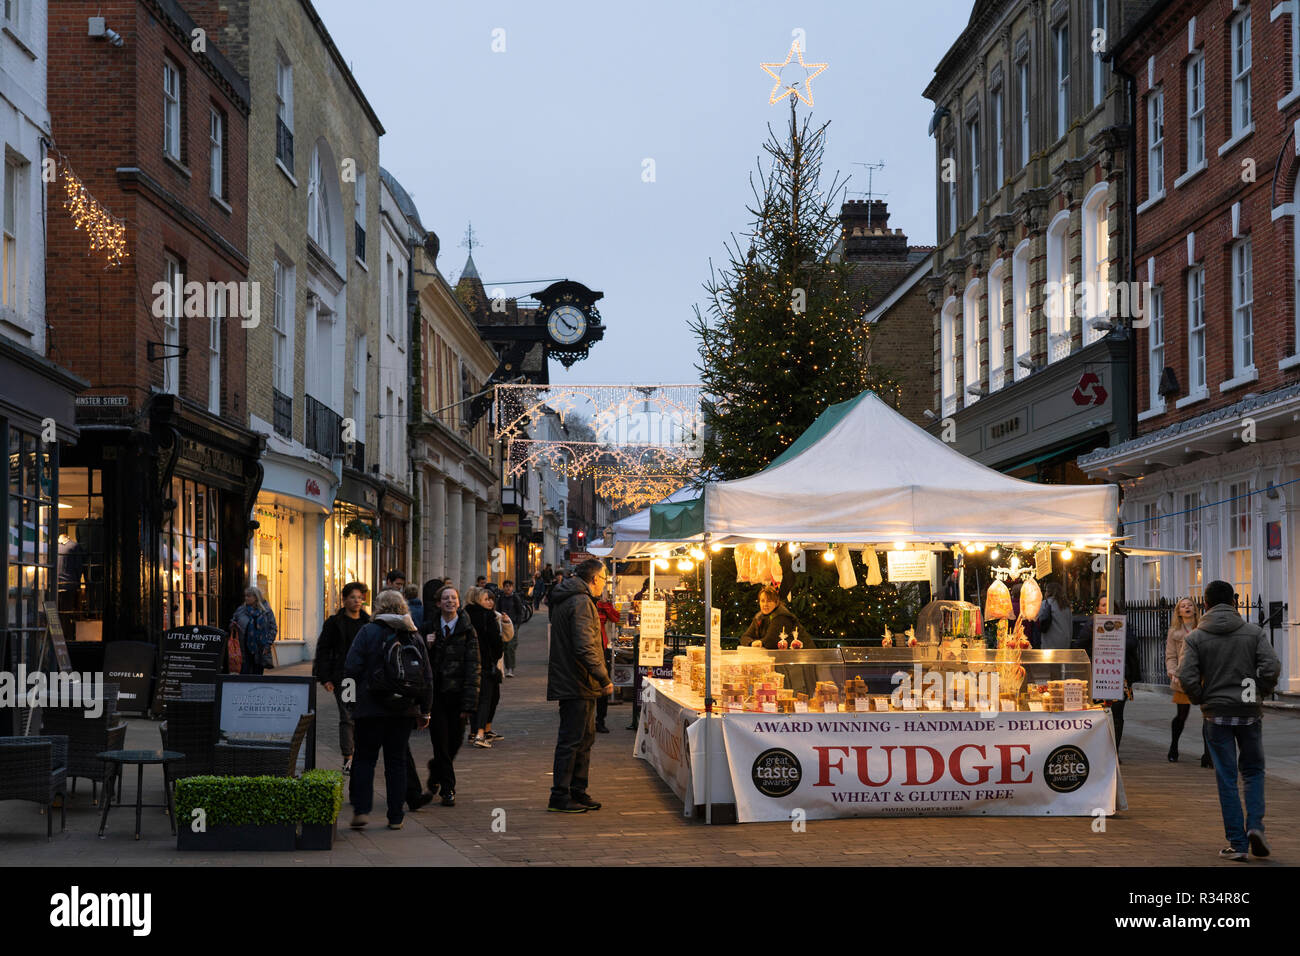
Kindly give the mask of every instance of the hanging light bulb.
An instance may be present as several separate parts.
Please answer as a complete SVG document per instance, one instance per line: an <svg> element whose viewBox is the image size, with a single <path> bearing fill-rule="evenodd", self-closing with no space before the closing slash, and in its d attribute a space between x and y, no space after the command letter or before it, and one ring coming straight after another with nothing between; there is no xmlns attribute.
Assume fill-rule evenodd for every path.
<svg viewBox="0 0 1300 956"><path fill-rule="evenodd" d="M655 566L662 571L668 571L671 565L667 559L661 557L654 560Z"/></svg>
<svg viewBox="0 0 1300 956"><path fill-rule="evenodd" d="M768 545L766 541L758 541L755 546L758 553L763 553L767 551Z"/></svg>
<svg viewBox="0 0 1300 956"><path fill-rule="evenodd" d="M715 542L710 545L712 553L717 553L721 551L723 547L722 543Z"/></svg>
<svg viewBox="0 0 1300 956"><path fill-rule="evenodd" d="M1025 550L1029 550L1033 548L1036 542L1030 541L1021 541L1021 548Z"/></svg>
<svg viewBox="0 0 1300 956"><path fill-rule="evenodd" d="M965 550L967 554L974 554L976 550L976 546L973 544L969 544L965 546Z"/></svg>
<svg viewBox="0 0 1300 956"><path fill-rule="evenodd" d="M1018 556L1013 554L1010 559L1009 563L1010 569L1013 573L1018 572L1020 565L1020 561Z"/></svg>
<svg viewBox="0 0 1300 956"><path fill-rule="evenodd" d="M793 557L799 553L802 549L798 542L788 542L787 549L788 554Z"/></svg>
<svg viewBox="0 0 1300 956"><path fill-rule="evenodd" d="M705 552L701 549L697 547L690 549L689 553L692 558L697 561L702 561L705 557Z"/></svg>
<svg viewBox="0 0 1300 956"><path fill-rule="evenodd" d="M1073 556L1073 552L1067 547L1060 552L1060 556L1063 561L1067 561L1071 560Z"/></svg>
<svg viewBox="0 0 1300 956"><path fill-rule="evenodd" d="M823 561L829 563L835 561L835 555L833 550L828 546L826 550L823 551L822 556Z"/></svg>
<svg viewBox="0 0 1300 956"><path fill-rule="evenodd" d="M987 545L982 542L978 542L975 546L977 553L983 553L987 549Z"/></svg>
<svg viewBox="0 0 1300 956"><path fill-rule="evenodd" d="M694 566L693 562L687 558L682 558L677 563L677 570L684 572L688 572L692 570Z"/></svg>
<svg viewBox="0 0 1300 956"><path fill-rule="evenodd" d="M1078 539L1071 542L1071 546L1074 548L1082 548L1086 546L1086 542L1082 539Z"/></svg>
<svg viewBox="0 0 1300 956"><path fill-rule="evenodd" d="M990 551L990 559L996 561L999 557L1000 553L999 548L995 547Z"/></svg>
<svg viewBox="0 0 1300 956"><path fill-rule="evenodd" d="M906 550L906 543L901 541L896 541L892 544L895 551L902 551Z"/></svg>

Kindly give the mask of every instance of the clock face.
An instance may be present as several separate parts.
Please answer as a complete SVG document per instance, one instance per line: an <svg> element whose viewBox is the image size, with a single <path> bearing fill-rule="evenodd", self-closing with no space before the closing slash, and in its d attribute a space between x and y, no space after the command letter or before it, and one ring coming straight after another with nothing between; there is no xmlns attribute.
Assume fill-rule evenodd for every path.
<svg viewBox="0 0 1300 956"><path fill-rule="evenodd" d="M553 310L550 314L547 325L548 331L554 341L562 345L572 345L578 342L584 335L587 329L587 317L584 312L572 305L561 305Z"/></svg>

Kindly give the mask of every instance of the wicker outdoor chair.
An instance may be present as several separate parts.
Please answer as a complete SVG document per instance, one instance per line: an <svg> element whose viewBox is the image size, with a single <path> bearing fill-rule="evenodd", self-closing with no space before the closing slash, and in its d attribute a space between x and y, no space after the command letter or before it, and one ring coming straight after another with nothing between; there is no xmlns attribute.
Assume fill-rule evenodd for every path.
<svg viewBox="0 0 1300 956"><path fill-rule="evenodd" d="M170 764L167 769L171 779L214 773L214 748L217 737L217 720L214 701L172 701L167 706L167 718L159 726L163 749L181 752L186 757Z"/></svg>
<svg viewBox="0 0 1300 956"><path fill-rule="evenodd" d="M97 717L87 717L84 708L76 707L47 708L42 711L43 730L46 734L66 736L69 740L67 773L71 783L71 792L75 793L77 776L92 780L92 799L97 803L98 785L108 779L109 765L96 756L103 751L124 749L127 725L116 713L119 686L115 684L103 684L103 712Z"/></svg>
<svg viewBox="0 0 1300 956"><path fill-rule="evenodd" d="M294 776L301 747L315 719L315 712L310 712L301 716L291 739L287 741L254 740L250 741L239 740L218 742L214 748L215 774L225 776Z"/></svg>
<svg viewBox="0 0 1300 956"><path fill-rule="evenodd" d="M0 737L0 800L21 800L39 803L45 810L47 817L47 840L52 837L52 813L56 798L63 798L60 803L66 805L68 752L69 742L67 736L46 736L42 737ZM66 808L61 806L61 832L66 826Z"/></svg>

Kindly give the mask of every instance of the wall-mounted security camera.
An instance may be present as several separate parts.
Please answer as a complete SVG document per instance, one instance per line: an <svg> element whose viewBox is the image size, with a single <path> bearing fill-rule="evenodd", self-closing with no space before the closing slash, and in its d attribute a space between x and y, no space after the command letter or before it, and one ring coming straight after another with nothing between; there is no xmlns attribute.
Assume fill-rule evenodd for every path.
<svg viewBox="0 0 1300 956"><path fill-rule="evenodd" d="M115 31L111 29L106 29L105 34L106 39L115 47L122 47L124 43L123 38Z"/></svg>
<svg viewBox="0 0 1300 956"><path fill-rule="evenodd" d="M106 27L106 20L103 16L88 17L88 36L98 38L104 38L112 45L116 47L122 47L124 43L123 37L115 31Z"/></svg>

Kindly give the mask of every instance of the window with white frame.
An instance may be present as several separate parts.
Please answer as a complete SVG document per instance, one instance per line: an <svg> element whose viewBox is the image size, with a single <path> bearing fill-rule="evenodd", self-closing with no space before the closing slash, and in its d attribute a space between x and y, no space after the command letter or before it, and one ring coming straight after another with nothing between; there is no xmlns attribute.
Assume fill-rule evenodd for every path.
<svg viewBox="0 0 1300 956"><path fill-rule="evenodd" d="M221 347L222 331L226 308L226 297L220 294L210 297L211 313L209 319L208 362L209 367L207 405L209 412L218 416L221 411Z"/></svg>
<svg viewBox="0 0 1300 956"><path fill-rule="evenodd" d="M989 273L988 293L989 353L989 391L993 392L1003 387L1004 365L1004 311L1003 302L1006 271L1005 261L1001 259L994 263Z"/></svg>
<svg viewBox="0 0 1300 956"><path fill-rule="evenodd" d="M1143 561L1143 584L1147 600L1157 603L1162 596L1161 565L1159 558L1150 558ZM1143 525L1145 542L1148 547L1155 548L1160 547L1160 525L1161 517L1158 502L1148 502L1143 505Z"/></svg>
<svg viewBox="0 0 1300 956"><path fill-rule="evenodd" d="M1004 179L1004 167L1003 92L1002 86L992 91L990 105L991 121L993 128L993 139L994 151L992 171L993 175L992 189L1000 189Z"/></svg>
<svg viewBox="0 0 1300 956"><path fill-rule="evenodd" d="M1031 356L1030 320L1029 297L1030 293L1029 278L1030 240L1025 239L1016 247L1012 260L1012 312L1013 378L1017 381L1029 375L1030 371L1023 363L1029 363Z"/></svg>
<svg viewBox="0 0 1300 956"><path fill-rule="evenodd" d="M966 288L963 298L963 397L965 407L971 405L979 398L980 379L979 362L979 281L974 279Z"/></svg>
<svg viewBox="0 0 1300 956"><path fill-rule="evenodd" d="M957 412L956 377L956 323L957 301L954 295L945 302L941 315L940 346L942 414L947 416Z"/></svg>
<svg viewBox="0 0 1300 956"><path fill-rule="evenodd" d="M1204 304L1205 286L1205 276L1203 267L1198 266L1188 271L1188 342L1189 378L1188 389L1189 395L1196 395L1205 393L1207 389L1206 376L1206 341Z"/></svg>
<svg viewBox="0 0 1300 956"><path fill-rule="evenodd" d="M366 422L365 407L365 391L367 379L367 337L363 335L357 338L354 350L353 388L352 405L352 415L355 425L355 434L358 441L365 441L365 426Z"/></svg>
<svg viewBox="0 0 1300 956"><path fill-rule="evenodd" d="M1164 112L1163 89L1157 88L1150 93L1147 99L1147 154L1148 200L1164 195Z"/></svg>
<svg viewBox="0 0 1300 956"><path fill-rule="evenodd" d="M1092 0L1092 12L1093 40L1091 47L1093 52L1092 63L1092 105L1096 106L1102 104L1108 78L1107 65L1103 57L1108 48L1108 39L1107 0Z"/></svg>
<svg viewBox="0 0 1300 956"><path fill-rule="evenodd" d="M1201 517L1201 504L1199 491L1183 493L1182 500L1182 534L1180 544L1181 549L1193 553L1183 558L1184 578L1188 592L1195 600L1203 594L1201 547L1200 539Z"/></svg>
<svg viewBox="0 0 1300 956"><path fill-rule="evenodd" d="M967 144L970 166L970 192L968 217L974 217L978 212L981 197L980 180L980 173L981 167L979 125L978 119L973 119L967 123Z"/></svg>
<svg viewBox="0 0 1300 956"><path fill-rule="evenodd" d="M170 290L164 315L163 344L166 355L162 362L163 368L163 381L162 392L179 395L180 362L179 355L179 320L182 313L183 269L179 260L170 254L164 254L165 270L165 279Z"/></svg>
<svg viewBox="0 0 1300 956"><path fill-rule="evenodd" d="M210 108L210 195L215 197L225 199L224 157L225 123L223 114L215 108Z"/></svg>
<svg viewBox="0 0 1300 956"><path fill-rule="evenodd" d="M18 306L17 260L20 216L18 207L19 198L22 194L21 183L23 170L18 162L6 159L4 166L3 199L3 270L1 295L4 308L16 310Z"/></svg>
<svg viewBox="0 0 1300 956"><path fill-rule="evenodd" d="M320 156L319 149L313 149L309 173L308 194L308 235L328 254L333 257L329 216L329 206L325 181L325 173Z"/></svg>
<svg viewBox="0 0 1300 956"><path fill-rule="evenodd" d="M399 263L396 274L396 281L394 289L394 297L396 317L395 332L395 340L399 349L405 349L406 343L407 316L406 305L406 281L404 272Z"/></svg>
<svg viewBox="0 0 1300 956"><path fill-rule="evenodd" d="M1105 332L1098 324L1109 320L1109 218L1108 185L1103 183L1089 193L1083 206L1083 269L1085 284L1084 292L1083 339L1085 344L1098 340Z"/></svg>
<svg viewBox="0 0 1300 956"><path fill-rule="evenodd" d="M1047 266L1045 292L1047 299L1048 363L1054 362L1069 356L1069 317L1072 305L1069 301L1067 285L1068 263L1068 242L1069 213L1065 210L1053 220L1047 232Z"/></svg>
<svg viewBox="0 0 1300 956"><path fill-rule="evenodd" d="M385 330L390 339L395 337L395 319L394 315L395 277L396 272L393 258L390 253L386 258L386 263L383 275L384 291L384 302Z"/></svg>
<svg viewBox="0 0 1300 956"><path fill-rule="evenodd" d="M1187 173L1205 166L1205 54L1198 52L1187 63Z"/></svg>
<svg viewBox="0 0 1300 956"><path fill-rule="evenodd" d="M1064 136L1068 128L1070 116L1069 100L1070 64L1069 29L1068 22L1063 22L1053 30L1053 55L1055 75L1056 99L1056 132L1057 138Z"/></svg>
<svg viewBox="0 0 1300 956"><path fill-rule="evenodd" d="M1228 491L1228 566L1230 581L1238 595L1240 603L1250 602L1253 587L1252 568L1252 533L1251 485L1249 481L1230 483Z"/></svg>
<svg viewBox="0 0 1300 956"><path fill-rule="evenodd" d="M386 395L384 408L385 416L383 433L385 446L383 456L387 471L391 474L396 473L396 411L394 391L390 388L385 388Z"/></svg>
<svg viewBox="0 0 1300 956"><path fill-rule="evenodd" d="M1147 308L1149 323L1147 330L1148 348L1149 409L1159 409L1164 407L1164 399L1159 393L1160 382L1165 364L1164 353L1165 347L1163 289L1158 287L1153 287L1150 292Z"/></svg>
<svg viewBox="0 0 1300 956"><path fill-rule="evenodd" d="M1251 40L1251 9L1248 4L1232 19L1231 26L1232 130L1233 137L1246 133L1252 125L1251 96L1251 69L1252 63Z"/></svg>
<svg viewBox="0 0 1300 956"><path fill-rule="evenodd" d="M1017 68L1018 79L1017 84L1019 100L1019 165L1022 169L1029 162L1030 154L1030 102L1031 92L1029 86L1029 64L1027 58L1018 63Z"/></svg>
<svg viewBox="0 0 1300 956"><path fill-rule="evenodd" d="M181 161L182 119L181 114L181 76L179 67L169 59L165 58L163 66L163 91L164 95L163 114L164 125L163 136L163 147L166 155L177 161Z"/></svg>
<svg viewBox="0 0 1300 956"><path fill-rule="evenodd" d="M294 122L293 117L293 68L286 54L277 47L276 82L276 159L292 172L294 168L293 139Z"/></svg>
<svg viewBox="0 0 1300 956"><path fill-rule="evenodd" d="M1233 246L1232 253L1233 326L1233 376L1238 377L1255 372L1253 353L1253 288L1251 240L1247 237Z"/></svg>
<svg viewBox="0 0 1300 956"><path fill-rule="evenodd" d="M293 340L293 270L277 258L273 262L274 296L273 325L274 336L273 345L273 388L284 396L292 397L294 390L293 377L294 363Z"/></svg>

